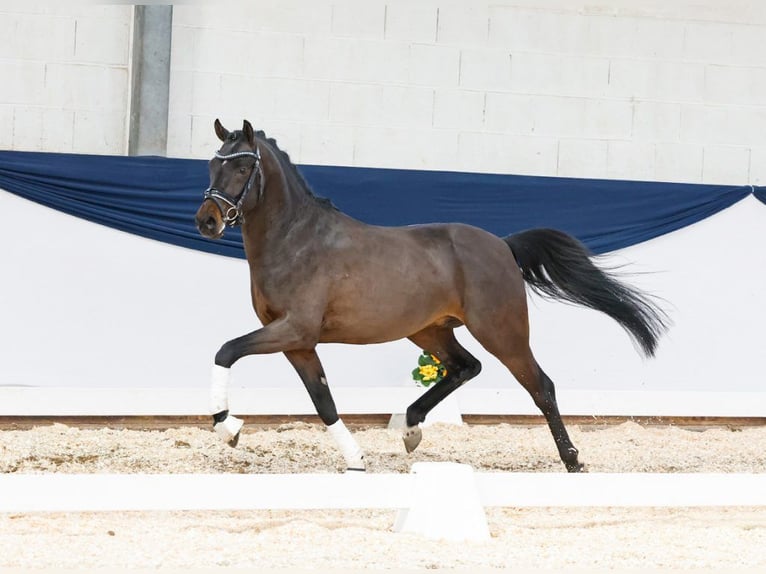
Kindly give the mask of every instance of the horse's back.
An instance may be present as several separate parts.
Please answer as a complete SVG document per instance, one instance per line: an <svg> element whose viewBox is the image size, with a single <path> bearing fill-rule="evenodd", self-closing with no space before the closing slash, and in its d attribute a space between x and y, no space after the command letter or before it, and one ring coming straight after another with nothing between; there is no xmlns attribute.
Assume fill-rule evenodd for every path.
<svg viewBox="0 0 766 574"><path fill-rule="evenodd" d="M402 338L433 324L458 324L464 322L467 305L489 306L498 304L496 297L503 297L510 292L523 293L523 286L510 249L503 240L481 229L463 224L424 224L397 228L364 226L354 230L352 246L333 256L334 279L329 295L322 340L365 343Z"/></svg>

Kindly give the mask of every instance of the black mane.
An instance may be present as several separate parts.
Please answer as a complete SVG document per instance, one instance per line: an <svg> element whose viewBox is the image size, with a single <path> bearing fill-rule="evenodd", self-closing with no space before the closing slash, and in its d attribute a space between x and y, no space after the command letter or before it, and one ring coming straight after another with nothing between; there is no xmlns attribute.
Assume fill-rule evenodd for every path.
<svg viewBox="0 0 766 574"><path fill-rule="evenodd" d="M255 132L256 137L265 141L271 146L285 171L291 173L302 189L313 199L322 206L337 210L337 208L330 199L318 196L313 191L301 172L292 162L288 154L284 150L280 149L275 139L267 137L264 131L260 130Z"/></svg>

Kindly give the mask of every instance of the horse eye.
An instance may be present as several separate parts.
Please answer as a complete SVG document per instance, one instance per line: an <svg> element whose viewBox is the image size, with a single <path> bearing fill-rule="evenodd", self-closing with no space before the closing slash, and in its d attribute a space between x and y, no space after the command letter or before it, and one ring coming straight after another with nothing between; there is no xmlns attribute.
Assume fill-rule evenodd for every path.
<svg viewBox="0 0 766 574"><path fill-rule="evenodd" d="M245 167L240 167L239 170L240 173L243 174L247 172L245 171L247 171Z"/></svg>

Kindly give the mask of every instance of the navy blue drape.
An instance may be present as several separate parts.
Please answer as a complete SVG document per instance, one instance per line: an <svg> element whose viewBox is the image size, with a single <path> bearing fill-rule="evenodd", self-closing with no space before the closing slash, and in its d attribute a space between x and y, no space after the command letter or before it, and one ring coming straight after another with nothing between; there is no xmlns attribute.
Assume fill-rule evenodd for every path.
<svg viewBox="0 0 766 574"><path fill-rule="evenodd" d="M392 226L429 222L461 222L475 225L501 236L532 227L554 227L575 235L598 254L638 243L699 221L735 203L754 191L748 186L733 186L635 182L467 173L306 165L299 168L317 195L329 198L344 212L367 223ZM192 220L208 182L207 161L150 157L102 156L0 151L0 189L81 218L135 234L181 246L234 257L244 257L239 231L228 230L224 238L215 242L199 236ZM766 188L756 188L756 197L766 202Z"/></svg>

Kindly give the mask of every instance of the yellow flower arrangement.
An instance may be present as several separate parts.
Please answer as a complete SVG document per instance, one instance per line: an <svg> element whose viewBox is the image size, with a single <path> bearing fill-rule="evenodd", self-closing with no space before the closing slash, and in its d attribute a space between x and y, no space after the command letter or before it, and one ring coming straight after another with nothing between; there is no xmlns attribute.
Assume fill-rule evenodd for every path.
<svg viewBox="0 0 766 574"><path fill-rule="evenodd" d="M426 387L438 382L447 374L446 368L441 363L438 358L424 351L418 358L418 366L412 372L413 379L419 384Z"/></svg>

